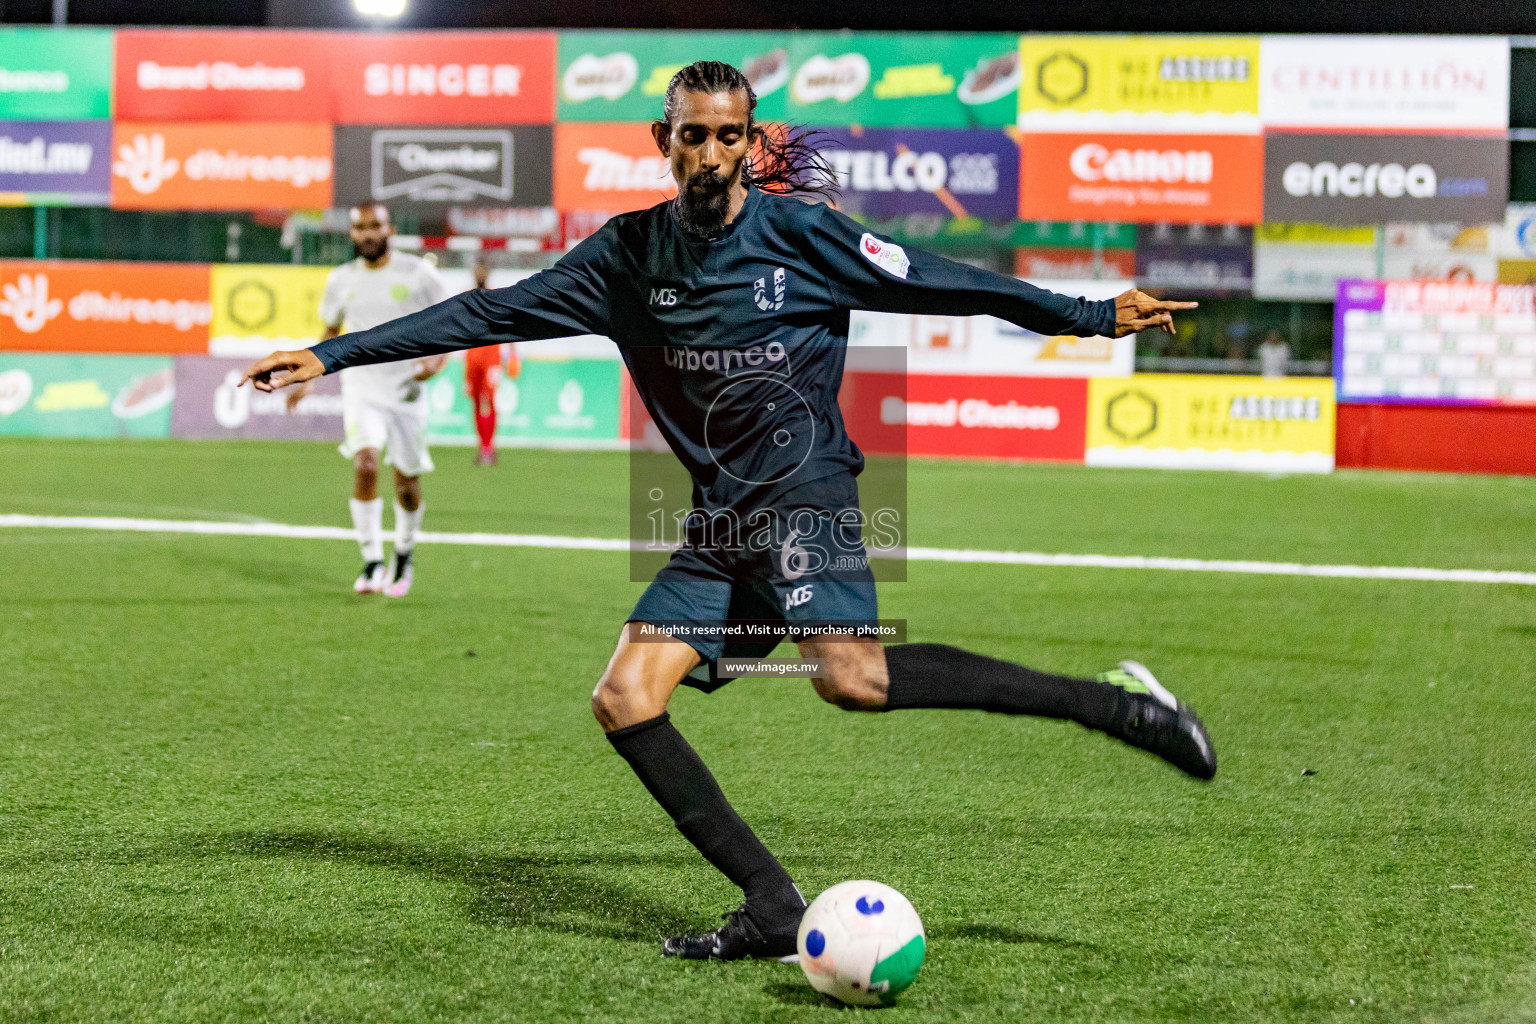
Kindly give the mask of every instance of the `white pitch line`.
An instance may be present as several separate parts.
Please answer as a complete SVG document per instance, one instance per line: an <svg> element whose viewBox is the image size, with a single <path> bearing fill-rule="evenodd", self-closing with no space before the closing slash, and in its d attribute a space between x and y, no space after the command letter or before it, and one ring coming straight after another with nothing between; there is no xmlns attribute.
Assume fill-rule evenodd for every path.
<svg viewBox="0 0 1536 1024"><path fill-rule="evenodd" d="M905 557L914 561L1222 573L1330 578L1394 580L1536 586L1536 572L1384 566L1333 565L1245 560L1212 560L1150 556L1116 556L912 547L871 552L876 557ZM254 523L10 514L0 516L0 528L41 528L350 541L355 539L354 531L344 527L302 526L268 522ZM420 542L467 546L522 547L575 550L626 551L638 547L638 542L615 539L518 534L422 532Z"/></svg>

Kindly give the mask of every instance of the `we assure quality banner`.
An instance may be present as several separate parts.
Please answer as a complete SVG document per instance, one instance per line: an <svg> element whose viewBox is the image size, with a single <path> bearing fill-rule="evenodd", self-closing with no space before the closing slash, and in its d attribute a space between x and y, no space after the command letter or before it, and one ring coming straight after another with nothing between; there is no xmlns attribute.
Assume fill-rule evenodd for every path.
<svg viewBox="0 0 1536 1024"><path fill-rule="evenodd" d="M1333 382L1328 379L1149 374L1123 378L1095 378L1088 381L1086 461L1088 465L1182 469L1218 469L1290 472L1330 472L1334 467L1336 409Z"/></svg>

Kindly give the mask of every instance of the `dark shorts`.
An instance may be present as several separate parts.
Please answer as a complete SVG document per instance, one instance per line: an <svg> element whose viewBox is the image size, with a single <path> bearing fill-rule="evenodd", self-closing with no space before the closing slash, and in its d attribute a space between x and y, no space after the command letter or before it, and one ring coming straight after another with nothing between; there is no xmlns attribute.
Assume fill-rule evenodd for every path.
<svg viewBox="0 0 1536 1024"><path fill-rule="evenodd" d="M763 658L775 649L791 630L814 632L816 626L831 623L874 623L878 617L875 581L863 551L855 484L852 479L819 482L790 494L773 506L773 516L764 524L775 530L767 544L762 530L744 530L759 543L689 546L678 549L641 597L628 621L658 624L664 631L668 623L687 623L690 635L682 637L704 660L683 682L709 693L730 680L718 678L714 663L721 658ZM710 623L766 623L772 630L749 639L708 636Z"/></svg>

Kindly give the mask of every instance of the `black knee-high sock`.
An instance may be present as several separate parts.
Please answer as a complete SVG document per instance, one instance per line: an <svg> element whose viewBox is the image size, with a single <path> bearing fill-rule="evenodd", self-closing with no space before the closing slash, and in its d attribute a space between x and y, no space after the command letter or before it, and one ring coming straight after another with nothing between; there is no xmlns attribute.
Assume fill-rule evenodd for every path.
<svg viewBox="0 0 1536 1024"><path fill-rule="evenodd" d="M1107 731L1121 719L1127 698L1120 688L1107 683L1048 674L946 645L921 643L889 646L885 652L889 678L887 710L922 708L975 709L1012 714L1069 719L1098 730Z"/></svg>
<svg viewBox="0 0 1536 1024"><path fill-rule="evenodd" d="M700 757L671 723L668 712L659 716L606 734L617 752L626 760L655 799L670 814L681 833L719 870L744 890L748 903L770 910L780 906L798 911L804 904L789 875L733 809Z"/></svg>

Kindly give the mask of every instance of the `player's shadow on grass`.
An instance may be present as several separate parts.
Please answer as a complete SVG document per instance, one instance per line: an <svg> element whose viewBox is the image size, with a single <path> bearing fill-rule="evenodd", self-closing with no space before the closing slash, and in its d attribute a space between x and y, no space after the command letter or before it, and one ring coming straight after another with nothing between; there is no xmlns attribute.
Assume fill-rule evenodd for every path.
<svg viewBox="0 0 1536 1024"><path fill-rule="evenodd" d="M328 861L413 872L467 889L466 916L476 923L496 927L527 927L618 940L651 941L701 925L673 907L606 878L608 868L676 863L681 858L614 854L570 857L484 853L449 847L422 846L322 831L273 831L201 835L179 840L169 854L206 856L240 856Z"/></svg>

